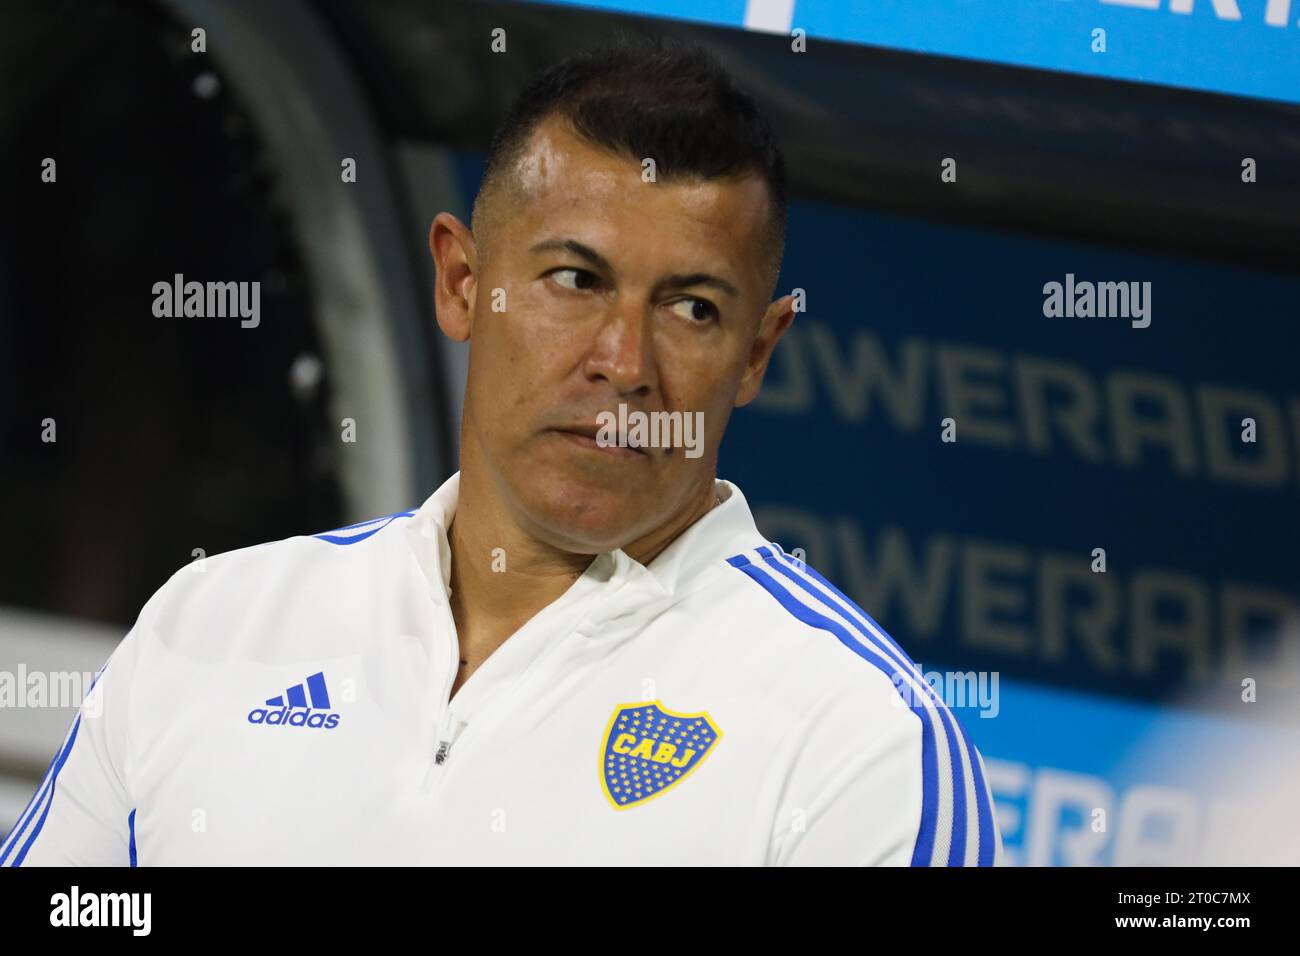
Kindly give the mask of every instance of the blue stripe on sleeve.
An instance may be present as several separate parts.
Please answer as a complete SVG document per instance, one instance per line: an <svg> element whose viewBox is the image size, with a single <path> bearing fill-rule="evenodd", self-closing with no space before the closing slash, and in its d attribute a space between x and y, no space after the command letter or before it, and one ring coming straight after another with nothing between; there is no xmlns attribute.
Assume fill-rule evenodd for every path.
<svg viewBox="0 0 1300 956"><path fill-rule="evenodd" d="M60 751L53 759L41 784L23 812L12 830L0 848L0 866L4 866L6 861L21 838L37 809L43 805L44 809L34 831L10 866L15 867L20 865L44 823L52 800L55 780L70 753L77 734L81 717L79 712ZM89 696L108 666L107 662L95 675L85 696Z"/></svg>
<svg viewBox="0 0 1300 956"><path fill-rule="evenodd" d="M797 619L806 624L832 633L847 647L889 677L891 670L882 658L871 649L852 637L840 624L800 602L766 572L749 561L747 557L740 555L728 559L728 563L740 570L760 585ZM922 808L920 825L911 861L912 866L927 866L933 852L937 822L937 748L933 729L921 703L903 697L909 707L920 719L922 726Z"/></svg>
<svg viewBox="0 0 1300 956"><path fill-rule="evenodd" d="M344 546L355 544L366 539L384 529L393 521L401 517L412 517L416 511L406 511L371 519L331 531L311 536L333 544ZM365 531L350 535L340 535L335 532L355 530L372 524L376 526Z"/></svg>
<svg viewBox="0 0 1300 956"><path fill-rule="evenodd" d="M964 866L967 835L966 779L961 754L964 733L958 730L958 724L951 712L935 694L911 660L889 637L883 643L885 652L890 656L897 668L915 674L919 685L930 697L946 729L950 762L953 779L953 828L948 857L948 866ZM814 598L833 608L866 640L873 643L875 635L863 628L848 608L852 607L863 618L871 622L883 636L886 632L857 605L836 589L830 586L843 600L839 600L816 590L794 570L779 560L766 548L760 548L758 552L768 564L786 576ZM805 563L800 570L808 570Z"/></svg>
<svg viewBox="0 0 1300 956"><path fill-rule="evenodd" d="M38 799L42 798L55 765L59 761L63 748L67 742L66 737L64 744L54 756L34 791L33 795L13 826L11 830L0 844L0 867L3 865L30 821L30 816L38 802ZM73 730L69 729L69 737Z"/></svg>
<svg viewBox="0 0 1300 956"><path fill-rule="evenodd" d="M40 817L21 850L10 865L12 867L20 867L44 825L53 802L57 777L68 757L75 742L81 719L79 715L75 721L68 740L55 765L51 776L45 787L39 804L43 804L43 809ZM0 855L0 865L4 865L4 857Z"/></svg>

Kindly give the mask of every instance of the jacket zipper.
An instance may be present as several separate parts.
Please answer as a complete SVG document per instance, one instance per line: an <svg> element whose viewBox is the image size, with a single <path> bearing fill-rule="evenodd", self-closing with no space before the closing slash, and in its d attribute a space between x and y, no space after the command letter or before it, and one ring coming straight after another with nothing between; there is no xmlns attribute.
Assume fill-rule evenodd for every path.
<svg viewBox="0 0 1300 956"><path fill-rule="evenodd" d="M445 777L445 765L449 760L451 748L465 725L464 721L457 720L451 707L451 690L458 672L459 656L459 639L452 620L449 631L453 638L449 643L451 654L449 665L449 677L443 689L444 712L437 736L437 740L432 760L427 769L421 789L426 792L433 789L434 782L440 777ZM573 626L549 648L542 652L541 658L553 657L573 633L583 632L590 622L591 612L589 608L581 614ZM535 671L541 661L536 658L507 690L512 694L530 673ZM618 593L627 584L626 580L614 593ZM449 606L446 615L451 618Z"/></svg>
<svg viewBox="0 0 1300 956"><path fill-rule="evenodd" d="M443 715L436 737L436 744L432 760L427 768L421 787L423 791L431 790L440 770L449 758L451 746L463 722L453 723L454 715L451 705L452 688L458 673L459 653L459 640L453 619L450 623L448 632L452 638L448 641L450 655L449 662L449 672L442 691ZM446 608L447 617L451 618L450 608Z"/></svg>
<svg viewBox="0 0 1300 956"><path fill-rule="evenodd" d="M447 762L452 744L465 724L455 719L454 714L448 706L441 725L434 757L434 766L441 766Z"/></svg>

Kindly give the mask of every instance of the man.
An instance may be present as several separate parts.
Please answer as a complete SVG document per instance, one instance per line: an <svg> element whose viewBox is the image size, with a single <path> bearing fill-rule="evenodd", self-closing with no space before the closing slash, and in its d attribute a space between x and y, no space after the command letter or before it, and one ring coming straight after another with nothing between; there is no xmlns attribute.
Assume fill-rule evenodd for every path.
<svg viewBox="0 0 1300 956"><path fill-rule="evenodd" d="M783 252L785 169L767 122L700 49L664 44L624 44L559 63L522 94L494 140L470 228L444 212L430 230L438 326L453 340L471 342L458 471L416 511L228 553L179 571L152 598L104 671L29 810L0 851L0 863L859 864L990 865L1002 850L980 755L895 642L833 585L759 535L739 487L716 479L717 454L731 410L755 398L773 349L793 318L792 296L771 300Z"/></svg>

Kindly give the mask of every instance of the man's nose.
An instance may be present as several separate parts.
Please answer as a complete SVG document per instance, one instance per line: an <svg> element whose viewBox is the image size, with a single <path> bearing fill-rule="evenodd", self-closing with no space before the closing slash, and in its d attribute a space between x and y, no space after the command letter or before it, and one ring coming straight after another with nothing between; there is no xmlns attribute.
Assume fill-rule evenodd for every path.
<svg viewBox="0 0 1300 956"><path fill-rule="evenodd" d="M606 380L621 395L645 394L657 387L657 369L652 317L647 311L631 305L616 305L610 308L598 329L585 363L585 372L590 380Z"/></svg>

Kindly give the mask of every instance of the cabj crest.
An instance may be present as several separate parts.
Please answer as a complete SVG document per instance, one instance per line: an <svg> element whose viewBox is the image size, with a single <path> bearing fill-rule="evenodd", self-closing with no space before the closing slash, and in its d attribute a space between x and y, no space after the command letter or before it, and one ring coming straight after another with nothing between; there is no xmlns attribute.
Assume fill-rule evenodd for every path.
<svg viewBox="0 0 1300 956"><path fill-rule="evenodd" d="M601 759L601 778L606 796L614 807L621 809L639 804L666 791L680 783L699 766L721 736L721 732L706 713L685 714L664 708L659 701L623 704L616 709L606 730Z"/></svg>

